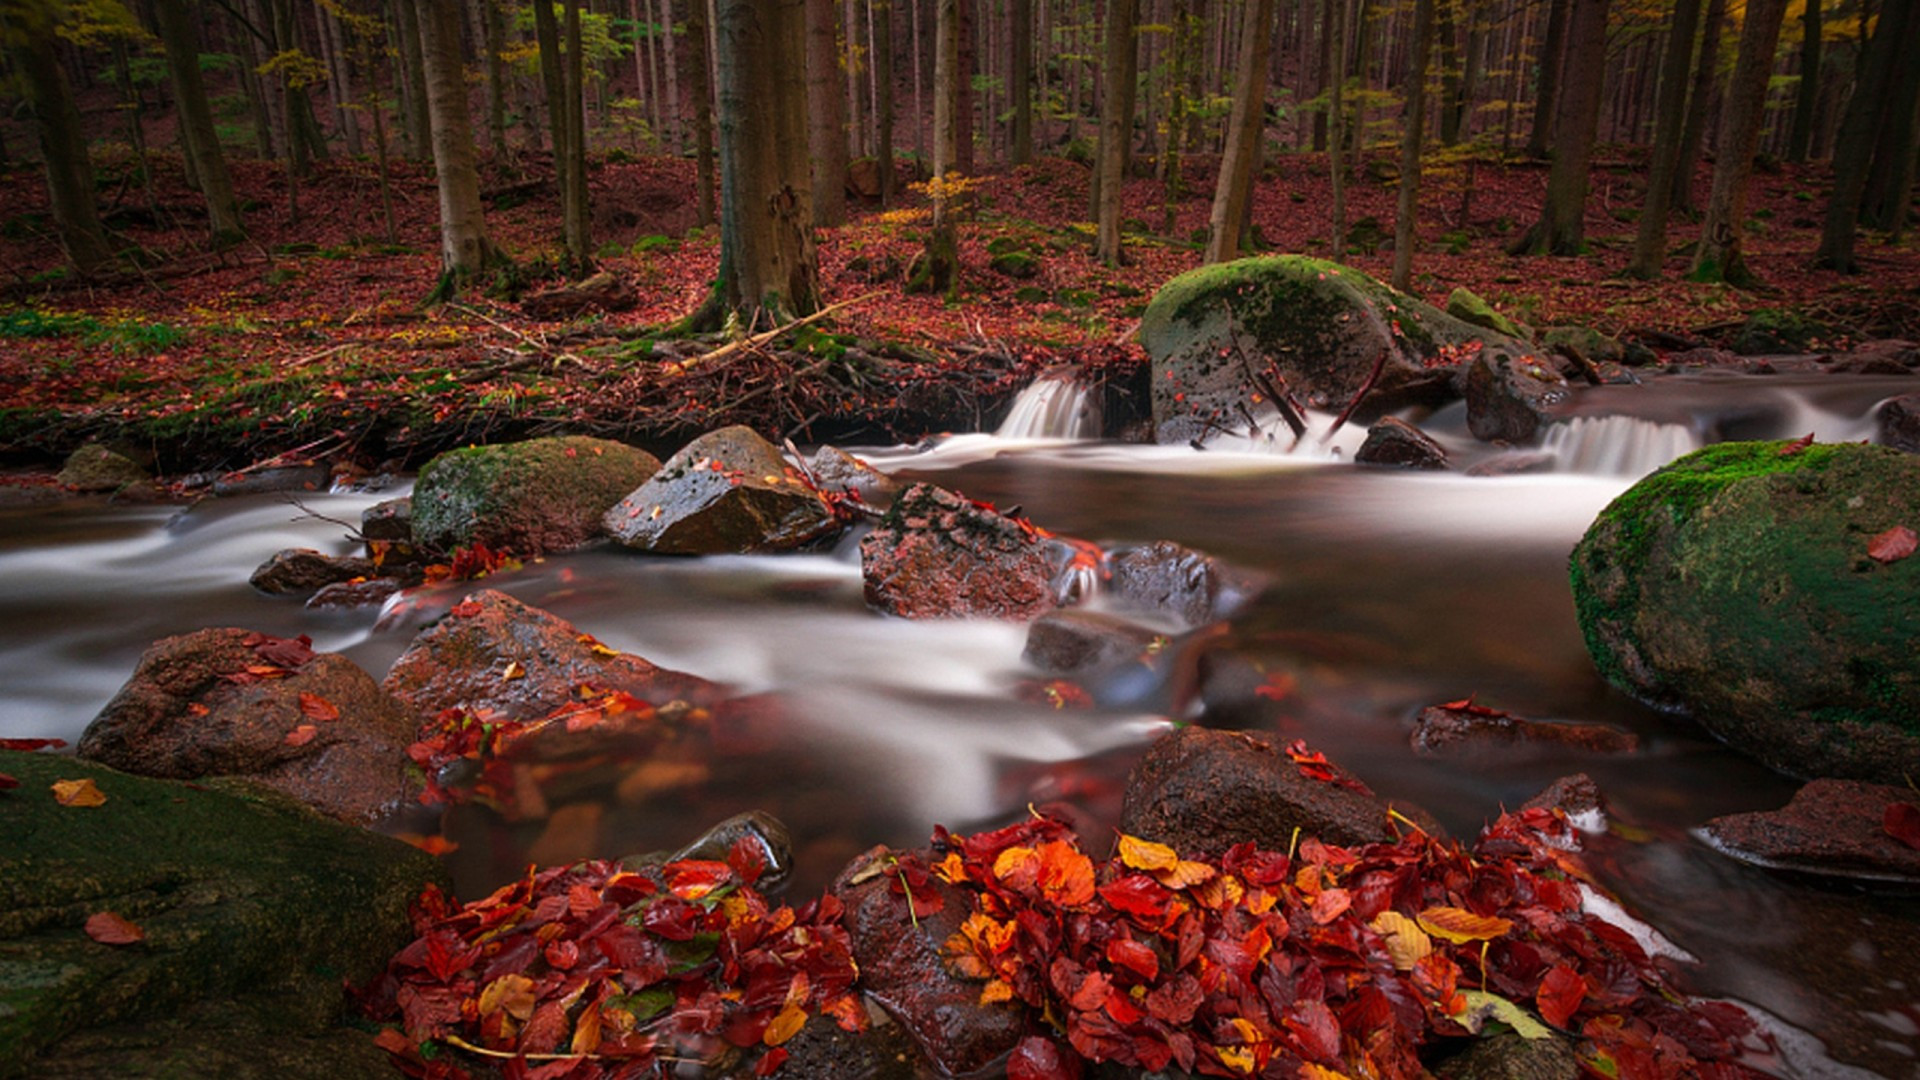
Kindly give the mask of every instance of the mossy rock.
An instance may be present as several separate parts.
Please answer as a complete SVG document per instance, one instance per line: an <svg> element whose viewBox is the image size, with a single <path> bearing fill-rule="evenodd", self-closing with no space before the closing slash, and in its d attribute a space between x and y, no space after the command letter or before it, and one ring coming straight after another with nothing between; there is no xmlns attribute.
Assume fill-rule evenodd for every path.
<svg viewBox="0 0 1920 1080"><path fill-rule="evenodd" d="M1511 319L1497 311L1493 306L1469 289L1457 286L1449 295L1446 304L1447 313L1465 321L1516 338L1529 336L1526 330Z"/></svg>
<svg viewBox="0 0 1920 1080"><path fill-rule="evenodd" d="M1339 263L1302 256L1255 257L1203 267L1175 278L1158 291L1143 315L1138 336L1152 363L1152 412L1160 442L1184 442L1222 428L1244 427L1244 412L1270 412L1271 390L1284 389L1311 407L1337 412L1353 400L1384 356L1383 367L1355 415L1364 422L1411 404L1438 405L1458 397L1453 364L1477 356L1513 361L1533 355L1525 342L1472 325Z"/></svg>
<svg viewBox="0 0 1920 1080"><path fill-rule="evenodd" d="M0 796L0 991L0 1077L42 1075L42 1056L57 1061L85 1031L137 1031L145 1022L171 1023L201 1004L209 1027L226 1027L241 1006L270 1008L277 1035L287 1041L338 1036L347 1005L344 986L369 982L413 935L407 908L428 882L445 883L438 861L396 840L322 818L291 800L248 785L215 781L202 786L131 776L94 764L48 754L0 753L0 769L20 782ZM145 940L119 946L96 943L82 931L88 916L109 910L140 926ZM58 780L91 780L107 799L98 807L68 806L57 803L50 786ZM111 1075L166 1075L127 1064Z"/></svg>
<svg viewBox="0 0 1920 1080"><path fill-rule="evenodd" d="M64 486L83 492L115 492L134 484L144 483L150 479L148 472L138 463L107 446L97 443L88 443L73 451L66 459L56 480Z"/></svg>
<svg viewBox="0 0 1920 1080"><path fill-rule="evenodd" d="M444 551L479 543L525 556L577 547L603 535L600 522L607 509L647 480L660 467L657 459L643 451L614 441L572 436L452 450L435 457L421 470L412 499L414 539L421 546Z"/></svg>
<svg viewBox="0 0 1920 1080"><path fill-rule="evenodd" d="M1868 555L1872 539L1900 526L1920 528L1920 459L1887 448L1855 444L1813 445L1789 454L1780 441L1717 444L1683 457L1637 483L1602 512L1571 555L1571 583L1581 628L1599 670L1611 684L1659 708L1685 712L1726 742L1791 775L1849 777L1897 784L1920 773L1920 557L1882 562Z"/></svg>
<svg viewBox="0 0 1920 1080"><path fill-rule="evenodd" d="M1752 312L1729 341L1729 348L1735 353L1747 355L1803 353L1812 349L1817 341L1832 335L1832 328L1786 309L1762 308Z"/></svg>
<svg viewBox="0 0 1920 1080"><path fill-rule="evenodd" d="M1020 280L1029 280L1038 276L1042 267L1042 261L1030 252L1022 250L1011 250L992 255L989 265L992 270L1004 276Z"/></svg>

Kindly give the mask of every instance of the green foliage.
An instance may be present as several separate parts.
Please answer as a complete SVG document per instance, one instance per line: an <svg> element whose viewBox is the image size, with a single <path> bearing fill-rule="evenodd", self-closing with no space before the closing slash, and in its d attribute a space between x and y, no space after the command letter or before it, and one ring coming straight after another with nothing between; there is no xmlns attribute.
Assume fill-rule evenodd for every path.
<svg viewBox="0 0 1920 1080"><path fill-rule="evenodd" d="M0 338L21 339L40 339L77 336L94 332L101 326L94 318L82 315L43 311L28 307L10 310L0 314Z"/></svg>

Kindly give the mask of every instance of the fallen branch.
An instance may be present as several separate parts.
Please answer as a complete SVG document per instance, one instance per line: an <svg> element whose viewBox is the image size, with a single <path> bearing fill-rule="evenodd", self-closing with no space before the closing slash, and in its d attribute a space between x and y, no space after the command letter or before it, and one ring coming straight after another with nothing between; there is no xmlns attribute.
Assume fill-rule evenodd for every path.
<svg viewBox="0 0 1920 1080"><path fill-rule="evenodd" d="M734 341L703 354L667 365L667 370L674 374L681 374L698 365L710 363L747 349L756 349L786 333L821 320L837 311L883 295L883 289L862 296L838 302L784 325L762 333Z"/></svg>
<svg viewBox="0 0 1920 1080"><path fill-rule="evenodd" d="M1325 445L1337 431L1342 428L1362 400L1372 389L1383 370L1388 351L1382 349L1372 369L1345 408L1336 418L1320 440L1321 444Z"/></svg>

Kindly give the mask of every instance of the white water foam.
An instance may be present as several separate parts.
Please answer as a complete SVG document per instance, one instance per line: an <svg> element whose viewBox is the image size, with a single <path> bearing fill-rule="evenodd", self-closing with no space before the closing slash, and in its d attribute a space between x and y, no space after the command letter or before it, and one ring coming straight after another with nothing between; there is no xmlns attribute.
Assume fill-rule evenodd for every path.
<svg viewBox="0 0 1920 1080"><path fill-rule="evenodd" d="M1096 438L1102 433L1099 392L1082 384L1068 374L1045 374L1020 392L1007 416L994 434L1002 439L1067 439L1072 440Z"/></svg>
<svg viewBox="0 0 1920 1080"><path fill-rule="evenodd" d="M1607 476L1638 478L1704 445L1700 437L1688 426L1653 421L1625 415L1575 417L1549 426L1543 440L1543 449L1555 458L1560 471Z"/></svg>

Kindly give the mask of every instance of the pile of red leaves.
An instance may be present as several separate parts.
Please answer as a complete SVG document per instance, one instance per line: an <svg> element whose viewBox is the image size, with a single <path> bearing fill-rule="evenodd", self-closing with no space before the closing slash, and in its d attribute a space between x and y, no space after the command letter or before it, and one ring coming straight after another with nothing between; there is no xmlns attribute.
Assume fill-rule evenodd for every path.
<svg viewBox="0 0 1920 1080"><path fill-rule="evenodd" d="M483 900L457 908L430 888L414 914L418 938L393 958L386 973L363 993L369 1016L400 1021L404 1032L388 1029L378 1041L411 1077L466 1077L445 1047L500 1061L507 1077L588 1079L654 1077L661 1062L714 1060L729 1047L762 1049L755 1072L765 1076L786 1060L785 1043L814 1015L829 1015L850 1031L864 1026L866 1012L852 991L856 975L838 903L831 895L801 908L773 907L753 886L765 865L751 841L737 842L726 861L683 860L635 872L614 861L594 861L530 874Z"/></svg>
<svg viewBox="0 0 1920 1080"><path fill-rule="evenodd" d="M1562 815L1535 810L1500 818L1470 851L1415 831L1395 842L1345 849L1305 839L1293 855L1236 846L1217 862L1190 861L1164 846L1122 836L1118 857L1096 865L1065 826L1042 818L967 838L937 833L930 873L978 892L977 908L946 946L958 971L983 979L982 1001L1018 999L1044 1015L1059 1037L1026 1039L1008 1064L1012 1080L1065 1080L1079 1076L1086 1061L1232 1077L1421 1077L1420 1050L1438 1039L1473 1035L1491 1018L1543 1036L1532 1015L1585 1040L1586 1061L1598 1074L1622 1078L1733 1077L1755 1075L1735 1061L1753 1022L1735 1006L1689 1000L1678 994L1628 932L1582 913L1582 870L1569 853L1576 843Z"/></svg>

